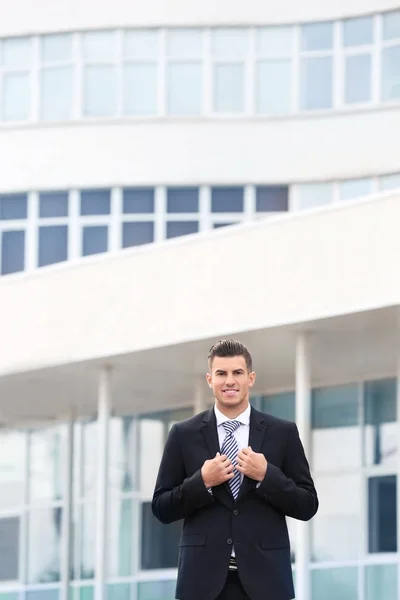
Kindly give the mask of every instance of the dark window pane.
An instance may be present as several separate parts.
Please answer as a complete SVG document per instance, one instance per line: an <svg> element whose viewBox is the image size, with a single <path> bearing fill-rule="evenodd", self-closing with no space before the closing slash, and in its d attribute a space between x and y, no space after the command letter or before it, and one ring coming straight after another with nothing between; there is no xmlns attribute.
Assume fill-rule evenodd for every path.
<svg viewBox="0 0 400 600"><path fill-rule="evenodd" d="M171 238L176 237L187 235L193 233L197 233L199 229L199 225L197 221L173 221L167 223L167 238Z"/></svg>
<svg viewBox="0 0 400 600"><path fill-rule="evenodd" d="M381 477L373 477L369 479L368 484L369 512L369 553L393 552L397 552L397 517L396 504L397 500L396 487L396 475L392 475Z"/></svg>
<svg viewBox="0 0 400 600"><path fill-rule="evenodd" d="M47 192L40 194L40 208L39 213L41 218L63 217L68 216L68 192Z"/></svg>
<svg viewBox="0 0 400 600"><path fill-rule="evenodd" d="M0 519L0 581L14 580L18 579L19 551L19 545L20 523L19 517L10 517Z"/></svg>
<svg viewBox="0 0 400 600"><path fill-rule="evenodd" d="M366 382L364 386L365 442L366 464L370 465L383 463L396 465L397 459L398 440L397 417L397 383L395 378L383 380Z"/></svg>
<svg viewBox="0 0 400 600"><path fill-rule="evenodd" d="M68 241L68 226L43 226L39 228L39 266L43 266L67 260L68 250L67 251Z"/></svg>
<svg viewBox="0 0 400 600"><path fill-rule="evenodd" d="M234 224L236 223L214 223L213 226L214 229L216 229L229 226Z"/></svg>
<svg viewBox="0 0 400 600"><path fill-rule="evenodd" d="M288 211L288 186L261 186L256 188L256 212Z"/></svg>
<svg viewBox="0 0 400 600"><path fill-rule="evenodd" d="M289 392L268 396L262 396L261 410L276 417L291 421L295 421L295 396L294 392Z"/></svg>
<svg viewBox="0 0 400 600"><path fill-rule="evenodd" d="M150 502L146 502L142 504L142 524L141 553L141 568L145 570L152 569L176 568L178 564L178 546L182 528L182 521L177 521L166 526L160 523L153 515Z"/></svg>
<svg viewBox="0 0 400 600"><path fill-rule="evenodd" d="M169 188L167 191L167 213L189 213L198 212L199 208L199 192L198 188Z"/></svg>
<svg viewBox="0 0 400 600"><path fill-rule="evenodd" d="M27 219L27 196L24 194L12 194L10 195L2 195L0 198L0 220Z"/></svg>
<svg viewBox="0 0 400 600"><path fill-rule="evenodd" d="M154 188L134 188L132 189L123 189L123 212L127 214L140 213L154 213Z"/></svg>
<svg viewBox="0 0 400 600"><path fill-rule="evenodd" d="M105 215L110 214L110 190L85 190L81 192L81 215Z"/></svg>
<svg viewBox="0 0 400 600"><path fill-rule="evenodd" d="M25 231L7 231L2 233L1 269L1 274L8 274L25 270L24 269L25 239Z"/></svg>
<svg viewBox="0 0 400 600"><path fill-rule="evenodd" d="M345 385L326 388L315 389L312 393L312 425L313 429L322 428L348 427L358 425L358 388L356 384Z"/></svg>
<svg viewBox="0 0 400 600"><path fill-rule="evenodd" d="M83 228L83 238L82 255L85 256L102 253L107 251L108 247L108 226L88 226Z"/></svg>
<svg viewBox="0 0 400 600"><path fill-rule="evenodd" d="M244 191L242 187L216 187L212 189L212 212L216 213L221 212L235 213L236 212L243 212L244 200Z"/></svg>
<svg viewBox="0 0 400 600"><path fill-rule="evenodd" d="M122 244L123 248L146 244L154 241L154 222L128 222L123 224L122 237Z"/></svg>

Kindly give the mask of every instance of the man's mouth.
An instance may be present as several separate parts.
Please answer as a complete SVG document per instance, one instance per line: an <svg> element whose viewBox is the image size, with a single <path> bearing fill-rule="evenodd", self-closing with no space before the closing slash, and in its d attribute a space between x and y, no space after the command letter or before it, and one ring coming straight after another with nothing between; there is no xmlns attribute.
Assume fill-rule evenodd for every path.
<svg viewBox="0 0 400 600"><path fill-rule="evenodd" d="M228 388L230 389L224 389L223 392L226 395L230 396L234 396L238 391L237 389Z"/></svg>

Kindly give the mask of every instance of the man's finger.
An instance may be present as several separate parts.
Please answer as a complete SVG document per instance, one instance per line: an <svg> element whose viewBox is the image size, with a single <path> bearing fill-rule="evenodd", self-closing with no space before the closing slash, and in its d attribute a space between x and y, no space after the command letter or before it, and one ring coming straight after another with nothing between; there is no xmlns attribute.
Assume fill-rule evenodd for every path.
<svg viewBox="0 0 400 600"><path fill-rule="evenodd" d="M252 452L252 451L251 447L246 447L248 448L243 448L242 450L243 454L248 455Z"/></svg>
<svg viewBox="0 0 400 600"><path fill-rule="evenodd" d="M216 454L216 458L219 457L220 457L220 452L217 452Z"/></svg>

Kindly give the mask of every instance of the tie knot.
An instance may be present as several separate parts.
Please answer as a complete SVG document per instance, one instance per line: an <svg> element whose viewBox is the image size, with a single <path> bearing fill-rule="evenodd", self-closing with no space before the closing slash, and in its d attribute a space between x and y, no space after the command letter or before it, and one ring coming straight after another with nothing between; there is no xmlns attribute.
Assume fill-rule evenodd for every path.
<svg viewBox="0 0 400 600"><path fill-rule="evenodd" d="M240 426L240 422L239 421L231 420L223 423L223 426L227 434L231 434Z"/></svg>

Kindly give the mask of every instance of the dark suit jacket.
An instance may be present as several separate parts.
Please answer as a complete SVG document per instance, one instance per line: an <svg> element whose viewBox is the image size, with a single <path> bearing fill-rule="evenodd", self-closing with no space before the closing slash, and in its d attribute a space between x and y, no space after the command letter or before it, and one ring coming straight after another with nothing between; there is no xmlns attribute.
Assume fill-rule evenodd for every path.
<svg viewBox="0 0 400 600"><path fill-rule="evenodd" d="M214 487L211 494L206 490L201 474L201 468L205 460L212 458L220 451L214 408L172 426L166 443L156 483L152 504L153 513L164 524L184 518L182 535L180 541L176 597L182 600L215 600L225 584L233 543L236 556L239 577L251 600L288 600L294 597L289 540L285 516L307 521L314 516L318 508L318 499L296 425L260 412L252 408L250 417L249 444L255 452L263 452L268 462L267 474L258 489L255 481L244 477L237 501L233 500L228 483Z"/></svg>

